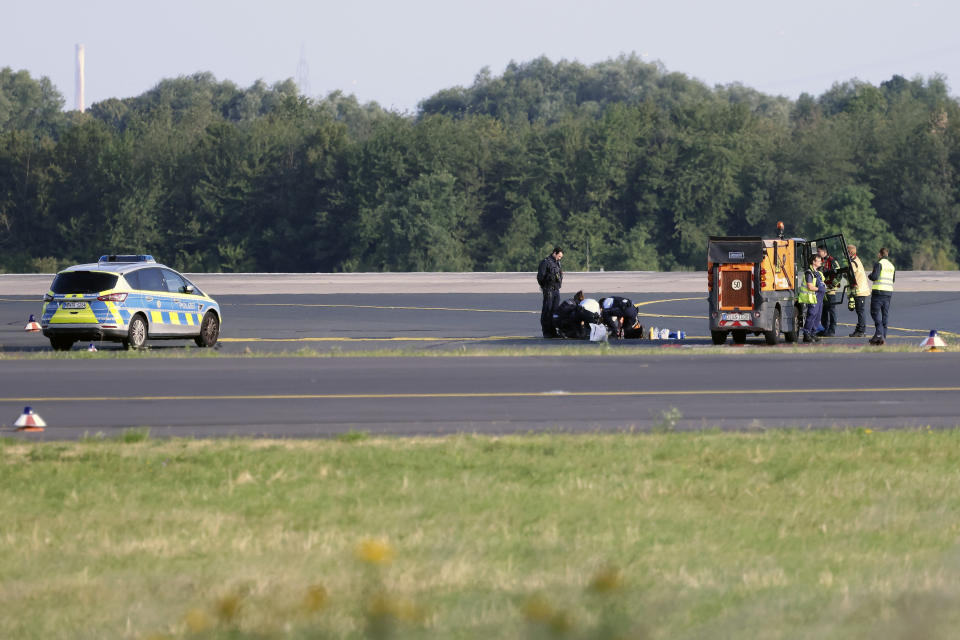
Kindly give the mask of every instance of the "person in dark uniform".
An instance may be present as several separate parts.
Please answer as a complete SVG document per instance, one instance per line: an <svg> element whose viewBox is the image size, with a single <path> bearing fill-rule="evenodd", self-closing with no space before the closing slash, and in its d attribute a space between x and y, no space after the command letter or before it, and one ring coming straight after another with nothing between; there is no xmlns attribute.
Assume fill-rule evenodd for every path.
<svg viewBox="0 0 960 640"><path fill-rule="evenodd" d="M554 338L559 336L553 322L553 315L559 301L559 291L562 285L563 273L560 262L563 256L563 249L557 245L551 254L541 261L538 270L537 279L543 295L541 315L541 325L544 338Z"/></svg>
<svg viewBox="0 0 960 640"><path fill-rule="evenodd" d="M578 315L579 303L584 300L584 295L582 291L578 291L571 299L564 300L558 304L553 314L553 326L555 327L557 336L563 338L581 338L581 323Z"/></svg>
<svg viewBox="0 0 960 640"><path fill-rule="evenodd" d="M630 326L631 327L636 324L637 316L637 310L630 299L623 297L605 297L599 300L602 310L602 317L604 322L615 337L622 338L623 336L624 327Z"/></svg>

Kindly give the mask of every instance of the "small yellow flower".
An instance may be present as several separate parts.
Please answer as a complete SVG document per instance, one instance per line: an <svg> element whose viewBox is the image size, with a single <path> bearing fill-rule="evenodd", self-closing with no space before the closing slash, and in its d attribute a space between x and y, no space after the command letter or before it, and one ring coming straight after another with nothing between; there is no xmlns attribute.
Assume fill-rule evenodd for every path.
<svg viewBox="0 0 960 640"><path fill-rule="evenodd" d="M589 589L597 593L608 593L619 589L622 585L622 576L619 570L615 567L610 566L602 569L593 576L590 583Z"/></svg>
<svg viewBox="0 0 960 640"><path fill-rule="evenodd" d="M865 430L864 428L864 433L867 434L871 434L873 433L872 429L866 428Z"/></svg>
<svg viewBox="0 0 960 640"><path fill-rule="evenodd" d="M395 604L395 614L398 619L409 623L422 624L426 622L427 618L427 612L420 606L410 599L400 599Z"/></svg>
<svg viewBox="0 0 960 640"><path fill-rule="evenodd" d="M193 633L200 633L208 630L213 627L213 622L209 615L203 610L194 608L188 611L185 616L185 623L188 630Z"/></svg>
<svg viewBox="0 0 960 640"><path fill-rule="evenodd" d="M239 614L242 604L242 596L236 593L231 593L217 600L215 604L215 611L219 620L223 623L230 623L234 621Z"/></svg>
<svg viewBox="0 0 960 640"><path fill-rule="evenodd" d="M573 626L573 621L570 615L565 612L556 612L551 618L548 623L548 626L554 635L564 635L571 631Z"/></svg>
<svg viewBox="0 0 960 640"><path fill-rule="evenodd" d="M522 606L522 612L524 616L528 621L537 622L547 622L554 617L555 613L554 609L544 597L539 595L534 595L527 599Z"/></svg>
<svg viewBox="0 0 960 640"><path fill-rule="evenodd" d="M391 563L393 559L394 553L393 549L388 542L384 540L366 539L359 544L355 552L356 557L363 562L372 565L386 565Z"/></svg>
<svg viewBox="0 0 960 640"><path fill-rule="evenodd" d="M326 606L329 597L326 589L321 585L311 585L307 590L302 603L302 608L309 613L315 613L323 610Z"/></svg>
<svg viewBox="0 0 960 640"><path fill-rule="evenodd" d="M371 596L367 601L366 606L366 612L368 616L375 618L380 618L390 616L395 616L396 604L389 594L383 591L378 591Z"/></svg>

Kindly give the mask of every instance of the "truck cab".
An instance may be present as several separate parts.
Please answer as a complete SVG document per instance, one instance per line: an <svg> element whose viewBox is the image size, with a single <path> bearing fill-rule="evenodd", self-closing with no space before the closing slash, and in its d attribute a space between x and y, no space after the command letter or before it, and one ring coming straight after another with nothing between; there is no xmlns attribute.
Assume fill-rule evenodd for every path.
<svg viewBox="0 0 960 640"><path fill-rule="evenodd" d="M778 237L765 239L758 236L710 237L708 245L708 295L711 338L714 344L724 344L729 333L737 344L745 344L748 334L763 335L767 344L778 345L782 337L787 342L796 342L802 323L801 307L796 302L803 280L803 276L817 247L824 246L836 262L836 277L841 295L846 283L852 282L852 273L843 236L839 234L810 241L800 238L783 238L783 223L778 223Z"/></svg>

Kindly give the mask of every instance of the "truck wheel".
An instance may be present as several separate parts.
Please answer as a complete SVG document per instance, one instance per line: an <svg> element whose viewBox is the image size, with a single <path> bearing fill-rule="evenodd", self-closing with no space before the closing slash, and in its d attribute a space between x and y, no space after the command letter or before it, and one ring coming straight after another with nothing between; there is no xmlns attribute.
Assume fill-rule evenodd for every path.
<svg viewBox="0 0 960 640"><path fill-rule="evenodd" d="M747 332L744 330L735 330L731 332L734 344L745 344L747 337Z"/></svg>
<svg viewBox="0 0 960 640"><path fill-rule="evenodd" d="M799 331L801 324L801 315L799 305L794 305L795 310L794 319L794 327L793 331L784 331L784 338L786 343L796 343L799 337Z"/></svg>
<svg viewBox="0 0 960 640"><path fill-rule="evenodd" d="M717 345L721 345L725 343L727 336L727 332L723 331L711 331L711 336L713 344Z"/></svg>
<svg viewBox="0 0 960 640"><path fill-rule="evenodd" d="M775 311L773 321L772 330L763 332L766 344L771 345L779 345L781 328L781 312L778 307Z"/></svg>

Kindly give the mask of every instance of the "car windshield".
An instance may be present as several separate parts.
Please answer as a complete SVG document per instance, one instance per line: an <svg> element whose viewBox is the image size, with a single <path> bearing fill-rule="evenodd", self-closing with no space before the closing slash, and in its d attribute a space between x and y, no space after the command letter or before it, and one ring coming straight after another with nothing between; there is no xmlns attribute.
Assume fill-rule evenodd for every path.
<svg viewBox="0 0 960 640"><path fill-rule="evenodd" d="M112 273L92 271L69 271L58 274L51 285L51 291L56 294L85 294L96 293L114 288L118 280L118 276Z"/></svg>

